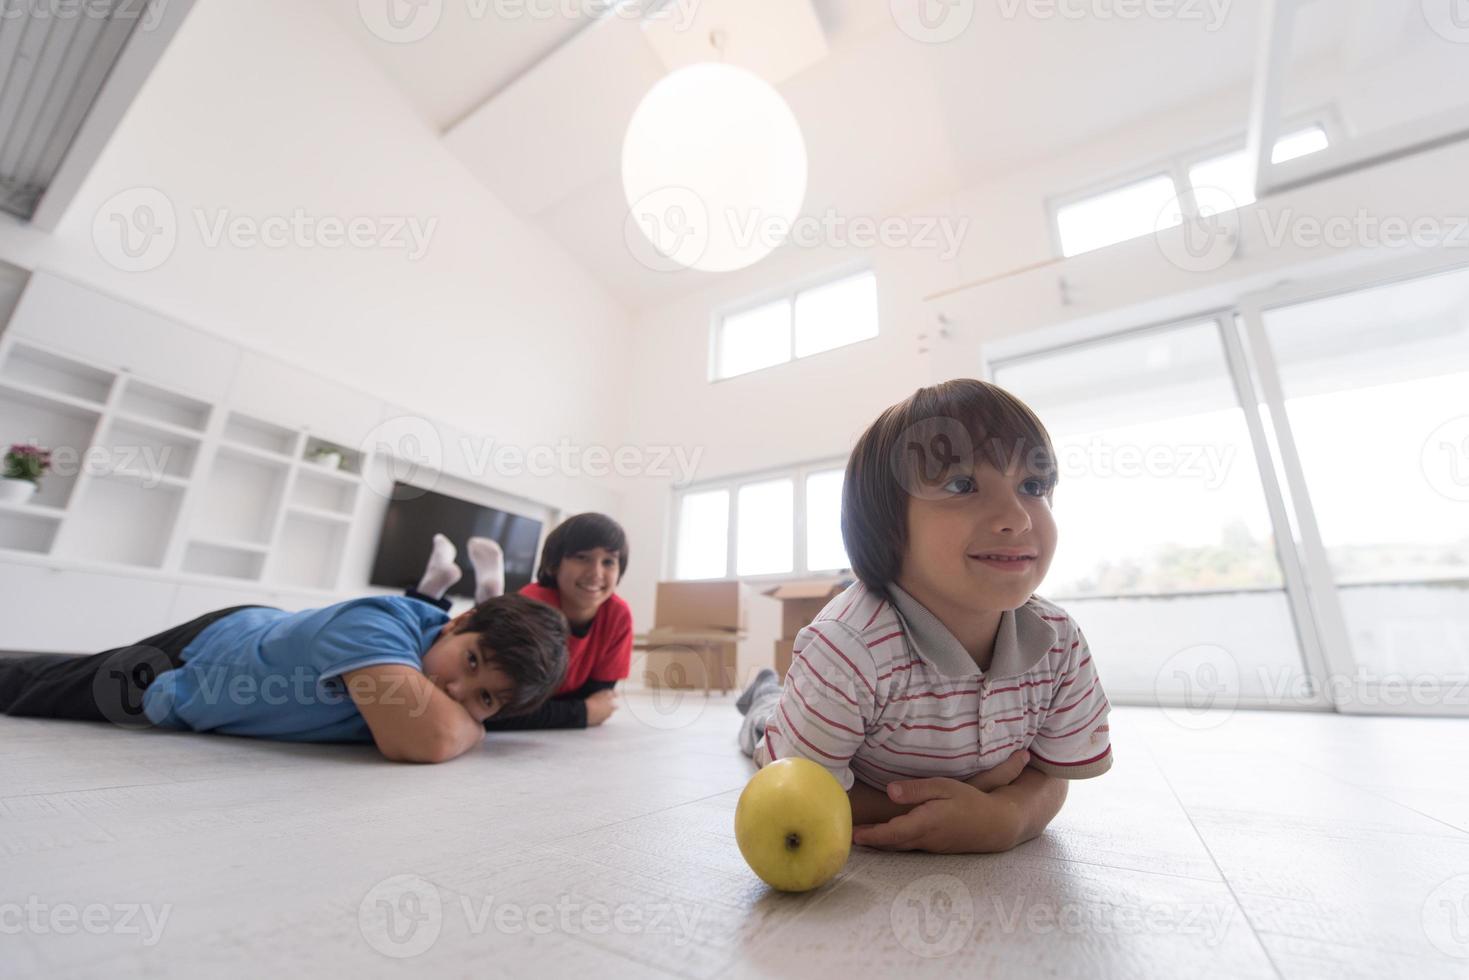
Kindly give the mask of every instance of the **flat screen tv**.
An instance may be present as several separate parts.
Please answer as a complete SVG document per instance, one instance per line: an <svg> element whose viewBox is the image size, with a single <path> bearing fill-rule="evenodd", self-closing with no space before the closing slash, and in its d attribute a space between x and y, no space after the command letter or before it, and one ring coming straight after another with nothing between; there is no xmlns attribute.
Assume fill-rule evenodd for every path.
<svg viewBox="0 0 1469 980"><path fill-rule="evenodd" d="M543 522L405 484L396 484L381 531L370 578L371 585L401 590L418 584L431 550L433 534L444 533L458 548L457 562L464 574L448 595L474 597L475 577L467 555L467 540L475 536L492 538L500 544L505 554L506 594L515 593L533 579Z"/></svg>

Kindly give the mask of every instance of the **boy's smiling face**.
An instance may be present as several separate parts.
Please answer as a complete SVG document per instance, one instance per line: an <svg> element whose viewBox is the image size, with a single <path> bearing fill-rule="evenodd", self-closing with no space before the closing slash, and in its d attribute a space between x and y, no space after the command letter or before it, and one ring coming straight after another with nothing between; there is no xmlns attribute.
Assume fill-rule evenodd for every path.
<svg viewBox="0 0 1469 980"><path fill-rule="evenodd" d="M908 496L906 541L898 584L946 622L952 616L1019 608L1035 592L1047 573L1055 551L1058 533L1048 498L1054 481L1018 465L1005 473L979 458L971 473L946 473L946 482L924 494Z"/></svg>
<svg viewBox="0 0 1469 980"><path fill-rule="evenodd" d="M437 687L464 707L475 720L482 723L496 714L512 701L515 693L515 684L480 649L478 633L455 633L470 617L467 611L445 625L436 641L423 656L423 671Z"/></svg>
<svg viewBox="0 0 1469 980"><path fill-rule="evenodd" d="M618 584L620 571L619 554L606 548L597 547L565 555L556 570L557 586L563 609L574 619L589 617L612 595Z"/></svg>

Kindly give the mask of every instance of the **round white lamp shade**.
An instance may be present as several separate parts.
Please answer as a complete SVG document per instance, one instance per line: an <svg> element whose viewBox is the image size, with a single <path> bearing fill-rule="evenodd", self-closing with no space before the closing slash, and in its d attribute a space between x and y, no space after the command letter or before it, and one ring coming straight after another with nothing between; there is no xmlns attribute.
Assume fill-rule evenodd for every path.
<svg viewBox="0 0 1469 980"><path fill-rule="evenodd" d="M658 82L641 101L628 127L623 147L622 178L631 223L671 266L721 272L745 268L769 254L785 239L799 214L807 186L807 153L799 124L783 98L772 86L747 70L720 63L701 63L677 70Z"/></svg>

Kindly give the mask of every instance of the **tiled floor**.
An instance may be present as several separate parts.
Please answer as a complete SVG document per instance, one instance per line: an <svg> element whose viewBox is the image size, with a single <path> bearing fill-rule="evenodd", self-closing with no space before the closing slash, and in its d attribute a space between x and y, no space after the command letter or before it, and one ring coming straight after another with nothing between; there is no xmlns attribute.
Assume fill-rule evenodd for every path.
<svg viewBox="0 0 1469 980"><path fill-rule="evenodd" d="M771 893L745 867L732 839L732 810L751 768L732 743L737 716L728 699L689 698L673 706L635 695L602 730L493 737L475 754L439 768L387 765L370 748L294 746L215 737L123 733L98 726L0 719L0 976L437 975L486 977L753 976L850 978L880 976L1469 977L1469 722L1254 713L1175 720L1162 710L1117 709L1112 717L1118 763L1106 777L1074 786L1067 807L1045 836L1005 855L953 857L856 851L836 882L805 897Z"/></svg>

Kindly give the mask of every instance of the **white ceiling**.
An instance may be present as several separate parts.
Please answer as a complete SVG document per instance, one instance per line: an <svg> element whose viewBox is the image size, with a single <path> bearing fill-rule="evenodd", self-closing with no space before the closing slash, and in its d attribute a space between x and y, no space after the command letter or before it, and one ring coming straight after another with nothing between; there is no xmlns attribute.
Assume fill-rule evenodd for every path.
<svg viewBox="0 0 1469 980"><path fill-rule="evenodd" d="M1197 20L1042 19L1024 16L1025 0L975 3L974 21L955 41L923 44L901 32L883 0L812 0L830 47L823 60L779 84L806 133L810 162L807 213L883 214L1012 171L1114 130L1248 83L1254 68L1261 0L1233 0L1216 30ZM653 271L638 263L624 243L625 205L619 180L620 135L640 96L666 69L637 34L618 33L612 41L593 40L611 24L590 27L584 17L497 19L472 13L497 9L494 0L445 0L440 28L418 43L389 45L364 28L356 0L317 0L357 39L487 186L513 209L544 228L632 310L660 303L707 283L711 273ZM542 8L585 10L584 0L539 0ZM1180 5L1209 15L1210 2ZM1005 17L1019 2L1021 15Z"/></svg>

